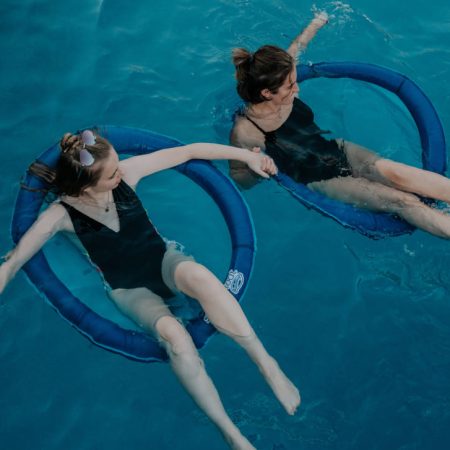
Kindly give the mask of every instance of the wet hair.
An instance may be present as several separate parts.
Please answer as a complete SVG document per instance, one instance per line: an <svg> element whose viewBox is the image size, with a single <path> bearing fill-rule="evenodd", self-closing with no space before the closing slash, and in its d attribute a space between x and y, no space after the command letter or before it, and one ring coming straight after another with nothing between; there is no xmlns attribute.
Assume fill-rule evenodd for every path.
<svg viewBox="0 0 450 450"><path fill-rule="evenodd" d="M270 45L261 46L254 54L243 48L235 48L232 52L232 60L236 69L237 91L240 96L244 101L252 103L261 103L267 100L262 96L261 91L267 89L275 95L293 69L295 62L293 57L284 50L278 47Z"/></svg>
<svg viewBox="0 0 450 450"><path fill-rule="evenodd" d="M107 158L112 148L113 148L109 142L94 132L95 142L88 144L83 142L80 134L76 134L66 133L59 142L61 152L55 170L43 164L35 161L29 168L29 172L41 178L49 184L51 190L57 193L77 197L88 187L96 185L101 175L103 168L97 163ZM92 164L83 164L80 160L80 151L87 150L93 159Z"/></svg>

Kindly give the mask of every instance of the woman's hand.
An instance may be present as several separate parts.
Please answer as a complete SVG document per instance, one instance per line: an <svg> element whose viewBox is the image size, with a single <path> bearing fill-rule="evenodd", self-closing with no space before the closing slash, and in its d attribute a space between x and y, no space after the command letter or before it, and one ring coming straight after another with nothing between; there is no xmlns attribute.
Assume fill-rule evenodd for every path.
<svg viewBox="0 0 450 450"><path fill-rule="evenodd" d="M262 153L260 147L254 147L251 153L247 162L248 167L263 178L267 178L278 173L278 170L272 158Z"/></svg>
<svg viewBox="0 0 450 450"><path fill-rule="evenodd" d="M313 24L316 28L318 30L323 27L323 26L329 22L329 18L328 14L324 11L322 11L320 12L315 14L315 16L313 20L312 18L311 24Z"/></svg>

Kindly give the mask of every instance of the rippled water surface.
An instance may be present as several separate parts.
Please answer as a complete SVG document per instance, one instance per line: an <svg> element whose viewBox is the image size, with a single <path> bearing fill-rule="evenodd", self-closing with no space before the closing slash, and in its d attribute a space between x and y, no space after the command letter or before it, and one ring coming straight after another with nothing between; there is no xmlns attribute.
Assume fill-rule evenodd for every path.
<svg viewBox="0 0 450 450"><path fill-rule="evenodd" d="M0 78L0 126L2 142L0 192L1 248L5 251L12 245L8 231L15 197L24 168L41 151L55 142L64 132L99 123L143 127L187 141L226 141L232 113L237 103L229 54L234 45L255 49L266 42L286 47L316 9L326 8L332 19L303 56L304 61L356 61L376 63L403 73L418 83L432 100L450 137L450 8L447 1L380 2L364 0L351 3L280 0L163 1L85 0L45 1L3 0L0 5L0 49L3 63ZM277 450L442 450L450 447L450 243L422 233L374 242L298 205L274 183L268 181L245 195L253 214L258 240L256 267L243 306L262 339L302 390L303 406L294 418L286 416L243 353L224 337L216 336L202 353L230 414L258 449ZM160 450L226 449L219 436L183 391L166 365L134 363L93 346L58 317L19 273L0 300L0 447L9 450L155 449ZM420 165L420 149L417 132L406 110L391 96L371 86L344 80L315 80L301 86L301 94L314 109L320 126L391 157ZM223 223L214 205L193 185L171 172L157 175L140 188L147 207L161 232L186 244L198 258L223 276L229 254L229 243ZM72 268L60 263L57 269L72 275ZM75 276L74 288L82 289L83 280ZM49 244L49 251L57 251L58 241Z"/></svg>

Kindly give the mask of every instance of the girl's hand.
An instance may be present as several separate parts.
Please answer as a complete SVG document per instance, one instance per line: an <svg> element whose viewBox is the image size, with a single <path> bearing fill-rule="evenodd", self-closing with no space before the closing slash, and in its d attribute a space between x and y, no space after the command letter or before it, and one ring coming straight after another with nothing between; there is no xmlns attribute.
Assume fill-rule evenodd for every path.
<svg viewBox="0 0 450 450"><path fill-rule="evenodd" d="M272 158L262 153L260 147L254 147L252 150L249 161L247 163L248 167L263 178L268 178L272 175L275 175L279 172Z"/></svg>
<svg viewBox="0 0 450 450"><path fill-rule="evenodd" d="M325 11L320 11L322 12L316 13L314 18L311 22L311 24L314 24L317 29L323 28L322 27L326 24L327 24L329 20L329 16L328 15Z"/></svg>

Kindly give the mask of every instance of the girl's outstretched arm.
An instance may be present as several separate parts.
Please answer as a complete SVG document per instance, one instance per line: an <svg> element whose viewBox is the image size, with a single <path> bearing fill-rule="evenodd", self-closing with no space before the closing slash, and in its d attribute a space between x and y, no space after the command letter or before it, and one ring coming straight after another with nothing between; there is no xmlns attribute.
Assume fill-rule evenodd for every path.
<svg viewBox="0 0 450 450"><path fill-rule="evenodd" d="M161 150L150 154L132 157L120 162L120 166L125 178L130 185L136 185L140 179L153 173L176 166L192 159L219 160L234 160L241 161L247 164L249 168L262 177L267 178L277 173L277 169L272 159L268 156L264 154L226 145L207 143L197 143L179 147Z"/></svg>
<svg viewBox="0 0 450 450"><path fill-rule="evenodd" d="M314 37L319 30L328 22L328 16L326 12L321 12L315 15L315 16L307 26L293 41L289 47L287 51L293 58L297 59L299 52L305 49L309 43Z"/></svg>
<svg viewBox="0 0 450 450"><path fill-rule="evenodd" d="M53 204L47 210L42 213L21 239L16 247L5 256L6 261L0 265L0 295L8 283L28 260L41 249L44 244L55 234L59 231L68 229L66 218L66 213L64 207L58 204Z"/></svg>

